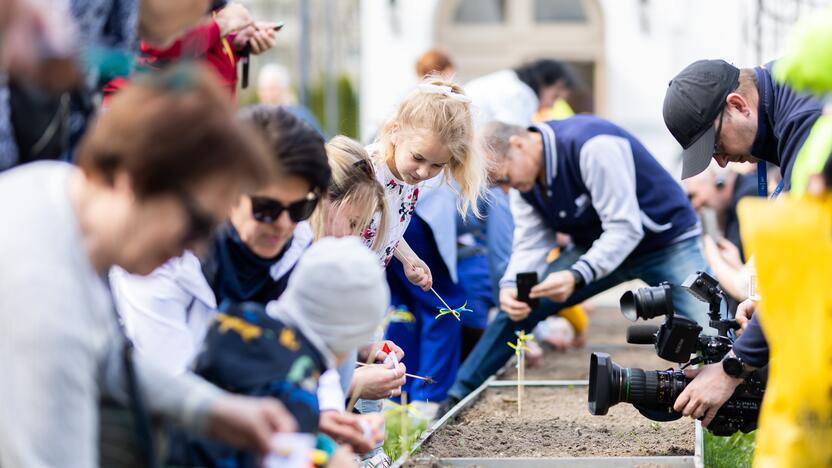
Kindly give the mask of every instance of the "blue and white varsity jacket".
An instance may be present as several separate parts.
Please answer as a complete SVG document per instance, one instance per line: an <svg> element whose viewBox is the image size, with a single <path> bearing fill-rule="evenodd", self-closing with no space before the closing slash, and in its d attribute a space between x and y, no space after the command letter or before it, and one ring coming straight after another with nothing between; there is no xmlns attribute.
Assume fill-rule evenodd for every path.
<svg viewBox="0 0 832 468"><path fill-rule="evenodd" d="M556 245L555 232L569 234L576 245L587 250L572 267L580 273L587 284L608 275L631 255L645 254L700 235L701 229L683 189L634 136L611 122L594 116L580 115L566 119L550 121L530 128L542 135L546 186L537 183L530 192L511 191L511 208L515 223L513 252L507 270L500 283L500 287L514 287L517 272L536 271L542 276L548 251Z"/></svg>

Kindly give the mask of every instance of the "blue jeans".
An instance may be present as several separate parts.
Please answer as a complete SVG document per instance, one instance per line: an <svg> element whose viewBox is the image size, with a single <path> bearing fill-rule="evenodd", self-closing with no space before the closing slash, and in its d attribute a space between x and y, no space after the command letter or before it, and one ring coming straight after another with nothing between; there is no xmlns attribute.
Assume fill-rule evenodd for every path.
<svg viewBox="0 0 832 468"><path fill-rule="evenodd" d="M502 310L488 326L484 334L460 368L455 382L449 392L452 397L462 398L475 389L503 366L514 352L506 343L515 340L515 331L520 330L531 332L539 322L567 307L577 304L625 281L640 279L653 286L665 281L671 283L673 304L676 314L694 321L708 331L707 303L699 301L679 287L688 275L697 271L704 271L706 267L698 237L673 244L661 250L647 254L631 255L612 273L575 291L565 302L559 303L544 298L528 317L519 321L512 321ZM568 269L585 251L571 245L565 249L556 260L548 265L544 278L550 273Z"/></svg>

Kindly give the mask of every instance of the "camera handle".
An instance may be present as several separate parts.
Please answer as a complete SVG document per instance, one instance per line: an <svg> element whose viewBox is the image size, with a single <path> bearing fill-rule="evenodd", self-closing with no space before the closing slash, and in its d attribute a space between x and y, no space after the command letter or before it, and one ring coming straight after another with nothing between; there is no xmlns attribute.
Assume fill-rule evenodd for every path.
<svg viewBox="0 0 832 468"><path fill-rule="evenodd" d="M708 314L710 319L709 326L717 330L717 335L721 337L728 337L728 330L735 330L740 328L739 324L733 319L721 319L721 304L725 299L725 295L721 288L717 285L714 290L710 300L708 302L709 306L709 310Z"/></svg>
<svg viewBox="0 0 832 468"><path fill-rule="evenodd" d="M719 337L728 337L728 330L736 330L740 328L739 324L735 320L731 319L732 320L711 320L709 324L712 328L716 329Z"/></svg>

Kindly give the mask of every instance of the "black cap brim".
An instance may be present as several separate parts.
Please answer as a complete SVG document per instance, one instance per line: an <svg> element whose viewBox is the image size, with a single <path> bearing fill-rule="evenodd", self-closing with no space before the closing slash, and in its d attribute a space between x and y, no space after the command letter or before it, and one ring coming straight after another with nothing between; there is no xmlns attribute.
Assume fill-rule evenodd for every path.
<svg viewBox="0 0 832 468"><path fill-rule="evenodd" d="M682 155L683 159L681 179L685 179L697 175L706 169L709 165L714 152L715 136L715 129L711 124L705 132L692 143L688 148L684 149Z"/></svg>

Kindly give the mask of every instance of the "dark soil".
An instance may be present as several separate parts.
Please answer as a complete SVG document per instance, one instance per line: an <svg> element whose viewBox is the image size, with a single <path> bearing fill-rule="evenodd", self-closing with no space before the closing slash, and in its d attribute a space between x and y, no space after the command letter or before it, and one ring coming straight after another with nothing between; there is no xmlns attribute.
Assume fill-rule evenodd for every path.
<svg viewBox="0 0 832 468"><path fill-rule="evenodd" d="M453 421L433 435L416 456L415 466L429 466L438 458L471 457L541 457L638 456L676 456L692 454L694 449L694 423L688 418L668 423L656 423L642 416L629 404L621 404L611 407L607 416L593 416L588 412L586 387L564 388L525 387L522 418L517 415L516 387L505 388L491 388L482 393L480 399ZM674 365L657 357L652 346L626 344L626 327L632 324L623 318L617 310L601 307L589 314L588 344L583 348L561 352L546 347L542 367L525 369L525 380L588 379L590 354L595 351L608 352L620 366L650 369L665 369ZM517 376L512 362L498 378L513 381ZM660 326L661 319L648 322Z"/></svg>
<svg viewBox="0 0 832 468"><path fill-rule="evenodd" d="M643 417L630 405L622 404L612 407L607 416L591 416L587 408L587 391L585 387L567 388L555 388L527 387L524 392L524 411L522 416L517 415L516 388L492 388L485 391L480 399L450 424L433 435L416 457L540 457L637 456L675 456L692 454L694 446L694 425L690 418L668 423L655 423Z"/></svg>

